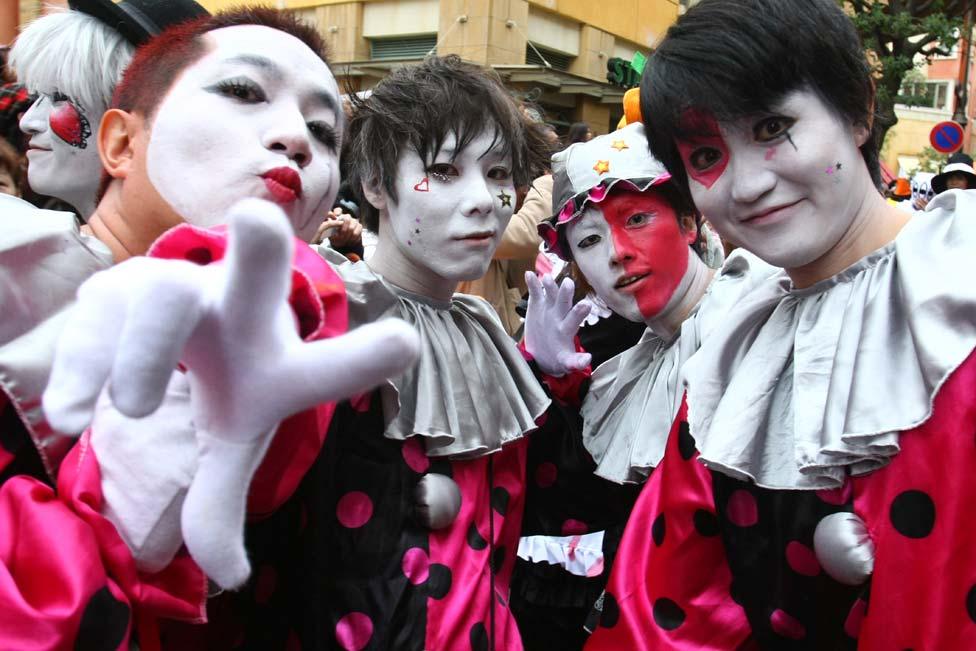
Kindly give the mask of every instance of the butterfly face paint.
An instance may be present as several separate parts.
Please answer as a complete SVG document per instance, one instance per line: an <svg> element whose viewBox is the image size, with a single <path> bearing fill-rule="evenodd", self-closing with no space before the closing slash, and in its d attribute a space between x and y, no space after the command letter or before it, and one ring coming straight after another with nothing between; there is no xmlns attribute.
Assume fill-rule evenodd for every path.
<svg viewBox="0 0 976 651"><path fill-rule="evenodd" d="M681 229L674 211L664 197L655 192L642 193L625 191L615 192L602 202L590 205L582 217L567 225L567 238L575 261L594 290L615 312L633 321L650 321L659 315L669 303L689 267L690 244L694 242L696 234Z"/></svg>
<svg viewBox="0 0 976 651"><path fill-rule="evenodd" d="M36 192L58 198L68 203L86 217L94 210L94 201L102 170L100 158L92 136L92 123L97 124L101 117L101 112L91 110L62 95L56 93L51 95L40 95L20 120L20 129L29 136L28 163L28 181Z"/></svg>
<svg viewBox="0 0 976 651"><path fill-rule="evenodd" d="M858 214L861 199L869 193L870 176L851 172L863 163L859 147L869 136L868 130L846 122L813 91L799 90L789 92L771 112L715 125L714 120L696 120L702 133L677 144L689 179L689 186L696 206L723 237L744 247L771 264L789 269L803 266L822 258L841 240ZM776 155L768 156L771 147L776 147Z"/></svg>
<svg viewBox="0 0 976 651"><path fill-rule="evenodd" d="M490 132L483 132L460 151L455 151L456 137L450 133L432 163L428 165L411 149L405 148L397 164L395 187L398 199L395 203L386 196L386 217L381 223L379 235L387 269L413 269L418 274L428 274L433 280L455 282L477 279L484 275L513 212L515 191L513 186L511 157L502 155ZM419 190L416 184L418 177L427 180L426 192Z"/></svg>

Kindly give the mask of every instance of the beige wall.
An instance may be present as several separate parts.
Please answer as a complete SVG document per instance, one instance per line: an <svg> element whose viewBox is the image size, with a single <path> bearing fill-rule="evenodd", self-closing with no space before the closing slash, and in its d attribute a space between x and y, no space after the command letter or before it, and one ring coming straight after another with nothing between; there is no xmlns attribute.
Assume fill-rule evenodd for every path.
<svg viewBox="0 0 976 651"><path fill-rule="evenodd" d="M595 27L638 44L645 48L654 45L664 34L667 28L676 20L678 13L678 0L527 0L533 5L559 14L563 16Z"/></svg>
<svg viewBox="0 0 976 651"><path fill-rule="evenodd" d="M457 54L463 58L477 63L514 64L524 63L526 43L525 29L528 22L528 3L524 0L440 0L440 21L438 54ZM457 19L462 16L467 17L462 23Z"/></svg>
<svg viewBox="0 0 976 651"><path fill-rule="evenodd" d="M383 0L366 3L363 7L363 37L370 38L380 36L401 36L436 33L439 26L439 0Z"/></svg>
<svg viewBox="0 0 976 651"><path fill-rule="evenodd" d="M368 59L370 55L369 43L362 35L363 13L363 2L346 2L338 4L333 4L298 10L298 12L306 21L316 25L329 47L332 62L360 61Z"/></svg>

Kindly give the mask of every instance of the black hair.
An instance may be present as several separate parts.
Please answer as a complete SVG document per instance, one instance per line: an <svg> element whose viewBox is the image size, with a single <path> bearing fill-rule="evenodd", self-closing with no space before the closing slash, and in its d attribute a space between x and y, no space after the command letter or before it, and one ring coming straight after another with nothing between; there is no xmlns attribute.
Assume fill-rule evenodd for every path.
<svg viewBox="0 0 976 651"><path fill-rule="evenodd" d="M567 146L579 142L585 142L587 139L587 135L591 130L587 122L575 122L569 128L565 140Z"/></svg>
<svg viewBox="0 0 976 651"><path fill-rule="evenodd" d="M688 193L688 178L674 139L685 137L693 126L682 124L688 110L703 112L721 123L769 112L792 91L806 88L816 93L837 114L857 125L873 125L874 88L870 68L854 25L834 0L702 0L673 25L647 64L640 87L641 111L652 153L667 167L681 190ZM880 184L877 129L859 149L876 186Z"/></svg>
<svg viewBox="0 0 976 651"><path fill-rule="evenodd" d="M680 227L682 218L689 216L694 218L697 231L696 241L690 246L703 260L707 250L707 243L702 229L703 217L697 209L691 199L671 182L652 187L644 192L649 193L658 193L665 199L674 211ZM557 232L559 250L565 254L567 261L573 262L572 249L567 238L568 227L558 227ZM625 186L614 186L623 188ZM612 195L614 190L610 190Z"/></svg>
<svg viewBox="0 0 976 651"><path fill-rule="evenodd" d="M541 130L533 126L493 71L462 61L456 54L444 57L429 57L419 64L396 69L379 83L366 97L350 93L351 116L348 122L342 153L343 177L348 180L359 201L362 225L371 230L378 231L379 213L366 199L361 186L379 184L393 202L398 200L394 182L398 160L407 151L413 151L428 165L432 164L450 133L456 137L458 153L488 128L493 135L493 144L505 155L511 155L513 182L516 187L525 187L544 170L548 162L549 149Z"/></svg>

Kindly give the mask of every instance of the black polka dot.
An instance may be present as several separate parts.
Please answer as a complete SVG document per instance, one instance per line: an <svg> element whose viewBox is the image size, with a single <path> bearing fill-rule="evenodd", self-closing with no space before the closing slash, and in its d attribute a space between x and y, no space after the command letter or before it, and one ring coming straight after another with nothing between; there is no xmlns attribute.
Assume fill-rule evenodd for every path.
<svg viewBox="0 0 976 651"><path fill-rule="evenodd" d="M213 256L209 249L202 247L197 247L189 250L186 254L186 259L189 261L199 265L205 265L210 264L213 260Z"/></svg>
<svg viewBox="0 0 976 651"><path fill-rule="evenodd" d="M427 583L429 596L435 599L441 599L448 594L452 585L452 575L450 569L445 565L438 563L432 563L429 568L429 573Z"/></svg>
<svg viewBox="0 0 976 651"><path fill-rule="evenodd" d="M733 601L741 606L743 606L745 603L743 592L740 585L737 581L733 580L729 588L729 595Z"/></svg>
<svg viewBox="0 0 976 651"><path fill-rule="evenodd" d="M968 592L966 600L966 607L969 618L976 624L976 584Z"/></svg>
<svg viewBox="0 0 976 651"><path fill-rule="evenodd" d="M128 606L114 597L106 585L92 596L84 610L75 643L75 651L98 651L117 648L122 642L128 627L130 611Z"/></svg>
<svg viewBox="0 0 976 651"><path fill-rule="evenodd" d="M473 522L469 527L467 533L467 541L469 546L476 551L480 551L486 548L488 544L486 540L481 536L475 524Z"/></svg>
<svg viewBox="0 0 976 651"><path fill-rule="evenodd" d="M453 468L450 461L443 458L434 458L430 460L430 465L427 472L444 475L453 479Z"/></svg>
<svg viewBox="0 0 976 651"><path fill-rule="evenodd" d="M472 627L469 634L472 651L488 651L489 645L488 647L489 641L487 629L483 623L479 622Z"/></svg>
<svg viewBox="0 0 976 651"><path fill-rule="evenodd" d="M684 611L672 600L665 598L659 598L654 602L653 611L653 617L656 623L659 627L669 631L674 630L682 625L686 616Z"/></svg>
<svg viewBox="0 0 976 651"><path fill-rule="evenodd" d="M665 514L661 513L655 519L652 525L652 529L651 531L653 540L656 546L661 546L664 541L666 533L666 527Z"/></svg>
<svg viewBox="0 0 976 651"><path fill-rule="evenodd" d="M682 421L679 426L678 439L678 445L681 456L684 460L689 460L693 457L696 450L696 445L694 440L690 433L689 423Z"/></svg>
<svg viewBox="0 0 976 651"><path fill-rule="evenodd" d="M498 513L503 516L506 514L510 498L509 491L500 486L493 489L491 495L491 504L493 509Z"/></svg>
<svg viewBox="0 0 976 651"><path fill-rule="evenodd" d="M699 509L694 513L693 520L695 529L700 535L710 537L718 535L719 531L719 524L717 516L713 513L703 509Z"/></svg>
<svg viewBox="0 0 976 651"><path fill-rule="evenodd" d="M618 602L611 593L605 592L603 596L603 601L600 619L600 626L607 628L612 628L619 622L620 612Z"/></svg>
<svg viewBox="0 0 976 651"><path fill-rule="evenodd" d="M497 574L501 569L504 563L506 555L506 551L505 546L498 546L493 551L491 557L491 571Z"/></svg>
<svg viewBox="0 0 976 651"><path fill-rule="evenodd" d="M935 504L927 494L918 490L910 490L900 493L892 502L889 516L895 529L905 537L918 539L928 536L934 527L936 516Z"/></svg>

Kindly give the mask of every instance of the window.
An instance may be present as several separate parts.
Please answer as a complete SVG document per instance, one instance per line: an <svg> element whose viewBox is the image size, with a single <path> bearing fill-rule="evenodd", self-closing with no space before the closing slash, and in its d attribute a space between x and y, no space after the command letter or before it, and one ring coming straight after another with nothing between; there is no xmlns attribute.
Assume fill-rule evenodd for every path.
<svg viewBox="0 0 976 651"><path fill-rule="evenodd" d="M545 65L545 63L539 55L541 54L554 70L567 71L575 57L536 45L534 49L531 44L526 46L526 63L532 65Z"/></svg>
<svg viewBox="0 0 976 651"><path fill-rule="evenodd" d="M927 81L907 83L901 89L901 102L909 106L943 110L947 110L949 99L949 81Z"/></svg>
<svg viewBox="0 0 976 651"><path fill-rule="evenodd" d="M378 39L370 39L371 59L422 59L437 46L437 34L416 36Z"/></svg>

